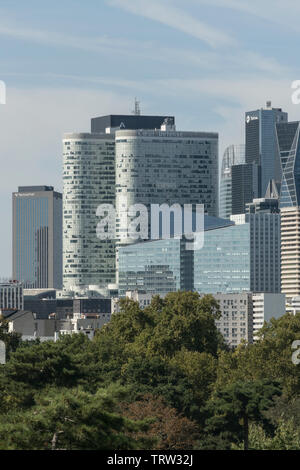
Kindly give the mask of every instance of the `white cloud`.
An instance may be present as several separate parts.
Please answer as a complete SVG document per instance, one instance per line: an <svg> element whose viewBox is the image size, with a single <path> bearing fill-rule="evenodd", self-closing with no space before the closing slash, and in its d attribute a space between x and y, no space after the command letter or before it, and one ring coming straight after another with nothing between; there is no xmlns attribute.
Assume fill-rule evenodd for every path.
<svg viewBox="0 0 300 470"><path fill-rule="evenodd" d="M218 47L232 45L235 43L234 38L227 34L222 32L215 28L204 23L186 12L186 10L178 8L166 0L162 1L152 0L107 0L108 4L119 7L132 13L137 15L151 19L183 32L201 40L213 47Z"/></svg>
<svg viewBox="0 0 300 470"><path fill-rule="evenodd" d="M300 12L300 3L294 0L250 0L192 0L192 3L196 3L199 7L200 4L232 9L238 11L250 14L270 22L276 23L285 29L300 32L299 14Z"/></svg>

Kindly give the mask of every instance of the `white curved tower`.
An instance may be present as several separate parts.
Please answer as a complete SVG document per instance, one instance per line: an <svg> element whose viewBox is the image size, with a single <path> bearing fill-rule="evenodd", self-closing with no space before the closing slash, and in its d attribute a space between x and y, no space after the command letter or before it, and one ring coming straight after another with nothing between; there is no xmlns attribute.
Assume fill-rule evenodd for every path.
<svg viewBox="0 0 300 470"><path fill-rule="evenodd" d="M115 281L115 240L99 240L96 235L96 228L99 221L96 216L97 207L101 204L115 204L115 150L114 135L106 134L83 134L65 134L63 141L63 181L64 185L63 198L63 278L64 290L74 290L83 288L90 285L104 287Z"/></svg>
<svg viewBox="0 0 300 470"><path fill-rule="evenodd" d="M116 234L117 244L127 244L132 242L127 236L126 223L126 209L134 204L142 204L146 206L150 216L150 204L181 204L204 204L205 212L210 215L216 216L218 212L218 133L199 132L180 132L175 130L174 126L165 122L160 130L117 130L116 135L116 202L117 224Z"/></svg>

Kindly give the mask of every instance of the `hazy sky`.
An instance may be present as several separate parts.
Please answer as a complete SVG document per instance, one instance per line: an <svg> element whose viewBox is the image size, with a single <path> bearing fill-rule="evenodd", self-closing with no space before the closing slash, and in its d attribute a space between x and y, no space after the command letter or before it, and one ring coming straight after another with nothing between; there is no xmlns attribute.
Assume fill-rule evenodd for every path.
<svg viewBox="0 0 300 470"><path fill-rule="evenodd" d="M220 135L220 156L227 144L244 142L244 112L264 105L267 100L289 112L291 120L300 119L300 107L291 103L291 82L300 78L298 45L300 38L300 3L296 0L133 0L65 0L46 2L38 0L0 0L0 79L7 83L7 105L0 105L0 148L1 164L0 199L1 203L0 262L0 276L11 276L11 193L20 185L54 185L56 189L62 190L62 160L61 139L63 132L89 131L91 117L111 113L131 113L136 95L140 100L143 113L175 115L178 130L218 131Z"/></svg>

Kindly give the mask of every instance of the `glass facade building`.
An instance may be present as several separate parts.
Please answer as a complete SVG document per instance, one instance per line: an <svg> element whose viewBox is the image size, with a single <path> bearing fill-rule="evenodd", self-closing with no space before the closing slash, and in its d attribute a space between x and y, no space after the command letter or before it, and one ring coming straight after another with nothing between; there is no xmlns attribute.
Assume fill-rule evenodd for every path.
<svg viewBox="0 0 300 470"><path fill-rule="evenodd" d="M30 187L19 187L18 193L13 193L13 278L22 282L25 288L55 288L60 289L62 286L62 195L54 191L53 187L43 186L34 186Z"/></svg>
<svg viewBox="0 0 300 470"><path fill-rule="evenodd" d="M186 242L183 240L173 239L142 242L121 247L119 251L119 296L124 297L127 291L132 291L141 290L151 294L161 293L162 294L179 290L193 290L193 251L185 249Z"/></svg>
<svg viewBox="0 0 300 470"><path fill-rule="evenodd" d="M261 193L258 197L264 196L268 187L269 181L274 179L276 183L280 183L281 177L281 169L276 136L276 123L283 123L288 121L288 114L284 112L279 108L272 108L271 102L267 102L266 107L253 111L247 112L245 118L246 146L246 164L255 163L261 167Z"/></svg>
<svg viewBox="0 0 300 470"><path fill-rule="evenodd" d="M96 228L99 221L96 214L98 206L102 204L110 204L115 205L115 148L114 135L108 134L65 134L63 142L63 181L64 185L63 196L63 282L64 290L71 291L93 285L104 287L111 283L115 282L115 239L103 240L97 238Z"/></svg>
<svg viewBox="0 0 300 470"><path fill-rule="evenodd" d="M280 198L280 208L300 205L300 146L299 140L300 122L288 122L290 123L277 124L276 128L277 134L278 145L280 156L282 175Z"/></svg>
<svg viewBox="0 0 300 470"><path fill-rule="evenodd" d="M173 239L141 242L120 247L119 252L119 294L124 297L127 291L142 291L148 294L164 294L171 291L182 290L194 290L202 294L254 292L261 292L280 293L280 215L276 213L269 213L264 210L260 213L248 214L236 217L236 221L232 221L206 216L204 227L204 246L198 250L187 250L185 240Z"/></svg>
<svg viewBox="0 0 300 470"><path fill-rule="evenodd" d="M254 199L258 198L261 193L261 167L255 163L247 164L234 165L232 168L232 215L241 214L245 214L246 210L247 204L252 202Z"/></svg>
<svg viewBox="0 0 300 470"><path fill-rule="evenodd" d="M222 161L220 180L220 192L219 213L219 217L229 219L233 212L232 211L232 166L235 165L241 164L245 162L245 145L232 145L227 148L224 153Z"/></svg>
<svg viewBox="0 0 300 470"><path fill-rule="evenodd" d="M250 280L251 276L250 253L250 229L249 224L242 224L205 231L204 245L202 249L194 252L194 289L200 293L236 293L251 290L251 284Z"/></svg>

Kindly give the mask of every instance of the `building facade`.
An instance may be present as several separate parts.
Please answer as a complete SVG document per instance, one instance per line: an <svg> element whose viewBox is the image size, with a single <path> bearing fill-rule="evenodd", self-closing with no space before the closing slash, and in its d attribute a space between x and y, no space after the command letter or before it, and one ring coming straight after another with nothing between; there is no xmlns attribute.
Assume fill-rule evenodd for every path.
<svg viewBox="0 0 300 470"><path fill-rule="evenodd" d="M222 161L220 180L220 192L219 213L219 217L229 219L233 212L232 211L232 166L245 163L245 145L232 145L227 148L224 153Z"/></svg>
<svg viewBox="0 0 300 470"><path fill-rule="evenodd" d="M300 122L290 122L288 123L277 124L276 128L277 134L278 146L280 157L282 177L280 196L280 208L295 206L300 206L300 144L299 140Z"/></svg>
<svg viewBox="0 0 300 470"><path fill-rule="evenodd" d="M202 249L194 252L194 289L200 293L238 293L244 291L279 293L281 276L280 267L280 214L263 212L259 213L231 216L236 225L223 227L205 231L204 245Z"/></svg>
<svg viewBox="0 0 300 470"><path fill-rule="evenodd" d="M280 183L281 179L281 168L277 142L276 127L276 123L284 123L288 121L288 114L283 112L281 108L273 108L271 102L267 102L266 107L252 111L246 112L245 119L245 139L246 145L245 156L247 164L257 164L261 169L261 193L258 197L264 196L270 180L274 179L276 183Z"/></svg>
<svg viewBox="0 0 300 470"><path fill-rule="evenodd" d="M158 240L142 242L120 247L119 254L118 274L119 282L119 297L125 297L127 292L141 290L148 294L155 294L159 293L163 294L180 290L193 290L193 251L185 249L186 242L183 240L172 238L165 240Z"/></svg>
<svg viewBox="0 0 300 470"><path fill-rule="evenodd" d="M296 206L296 207L290 206L292 207L284 207L280 209L281 217L281 292L285 294L288 299L295 297L300 295L300 207Z"/></svg>
<svg viewBox="0 0 300 470"><path fill-rule="evenodd" d="M175 125L175 120L174 116L154 116L138 115L110 115L93 118L91 120L91 133L110 133L115 130L120 129L134 130L139 129L160 129L164 122L167 121L172 125Z"/></svg>
<svg viewBox="0 0 300 470"><path fill-rule="evenodd" d="M214 297L219 303L221 314L221 318L216 321L217 329L221 332L227 344L232 347L235 347L243 341L249 343L253 343L253 310L252 293L246 292L231 294L214 294Z"/></svg>
<svg viewBox="0 0 300 470"><path fill-rule="evenodd" d="M63 286L66 291L91 285L105 286L115 281L115 239L102 240L97 237L96 229L99 221L96 214L99 204L115 204L115 149L114 136L110 134L65 134L63 142L63 181L64 185L63 198Z"/></svg>
<svg viewBox="0 0 300 470"><path fill-rule="evenodd" d="M257 293L253 295L253 339L255 342L258 338L257 334L260 329L264 326L264 322L268 322L273 318L277 319L285 314L286 307L285 302L285 295L280 293L276 294L264 293Z"/></svg>
<svg viewBox="0 0 300 470"><path fill-rule="evenodd" d="M120 130L116 132L116 200L117 222L116 236L118 244L127 244L132 242L127 235L127 208L135 204L144 204L150 214L150 204L166 204L170 206L175 203L180 204L204 204L204 209L207 214L215 216L218 214L218 134L214 133L188 132L178 132L174 130L174 126L167 124L160 130Z"/></svg>
<svg viewBox="0 0 300 470"><path fill-rule="evenodd" d="M10 310L11 309L22 310L24 307L23 284L17 281L9 281L5 282L0 282L0 309L6 309Z"/></svg>
<svg viewBox="0 0 300 470"><path fill-rule="evenodd" d="M61 193L55 192L52 186L32 186L28 187L19 187L17 192L13 193L13 278L23 283L24 288L56 288L58 289L62 287L62 197Z"/></svg>
<svg viewBox="0 0 300 470"><path fill-rule="evenodd" d="M231 170L232 174L232 213L233 215L246 213L246 207L248 203L251 203L254 198L258 198L261 193L261 167L255 163L246 164L234 165Z"/></svg>

